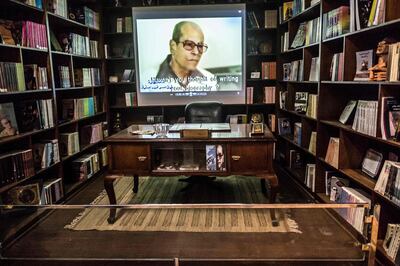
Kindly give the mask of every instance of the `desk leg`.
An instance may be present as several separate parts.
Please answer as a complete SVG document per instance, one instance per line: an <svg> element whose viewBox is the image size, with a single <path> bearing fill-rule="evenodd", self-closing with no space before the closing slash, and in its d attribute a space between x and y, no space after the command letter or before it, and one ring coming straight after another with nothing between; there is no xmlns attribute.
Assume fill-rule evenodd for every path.
<svg viewBox="0 0 400 266"><path fill-rule="evenodd" d="M139 177L136 173L134 176L133 192L136 193L138 192L139 188Z"/></svg>
<svg viewBox="0 0 400 266"><path fill-rule="evenodd" d="M107 193L109 199L110 205L116 205L116 198L113 183L115 180L115 178L113 177L105 176L104 179L104 186ZM111 208L109 217L107 220L109 224L113 224L115 222L116 218L116 210L115 208Z"/></svg>
<svg viewBox="0 0 400 266"><path fill-rule="evenodd" d="M273 204L277 201L276 200L278 189L278 180L276 176L275 175L272 179L272 181L269 177L268 180L269 180L270 190L269 200L271 204ZM272 225L275 226L279 226L279 222L277 218L276 217L275 209L271 209L271 215ZM267 178L261 178L260 181L261 181L261 185L262 193L265 194L267 193L266 182L266 180Z"/></svg>

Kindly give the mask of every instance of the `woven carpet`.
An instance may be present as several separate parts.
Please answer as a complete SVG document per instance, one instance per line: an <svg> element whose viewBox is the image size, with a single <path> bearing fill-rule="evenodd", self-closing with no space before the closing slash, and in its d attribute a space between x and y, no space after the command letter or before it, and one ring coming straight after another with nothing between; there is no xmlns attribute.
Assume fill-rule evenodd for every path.
<svg viewBox="0 0 400 266"><path fill-rule="evenodd" d="M108 224L107 220L109 213L108 209L92 208L83 211L69 224L65 228L75 230L89 230L146 231L204 232L288 232L301 233L296 222L290 218L288 212L284 210L277 210L276 214L279 221L279 226L273 228L270 216L270 211L266 209L163 209L117 210L117 221L113 224ZM178 181L179 177L141 177L139 190L137 194L132 191L133 177L120 177L114 183L118 204L203 203L267 203L268 199L262 194L259 179L252 177L233 176L229 177L220 177L212 183L196 185L186 190L187 183ZM104 190L91 204L109 204L107 195Z"/></svg>

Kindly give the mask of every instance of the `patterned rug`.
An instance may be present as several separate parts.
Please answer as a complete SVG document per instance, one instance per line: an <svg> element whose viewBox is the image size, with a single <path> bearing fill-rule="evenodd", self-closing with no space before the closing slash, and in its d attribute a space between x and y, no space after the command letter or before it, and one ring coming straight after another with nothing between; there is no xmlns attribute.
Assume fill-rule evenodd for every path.
<svg viewBox="0 0 400 266"><path fill-rule="evenodd" d="M279 226L273 228L270 216L270 211L263 209L161 209L117 210L117 221L113 224L108 224L107 220L109 213L108 209L93 208L84 210L69 224L65 228L75 230L89 230L146 231L204 232L288 232L301 233L296 222L290 218L288 213L283 210L277 210L276 214L279 221ZM132 191L133 177L120 177L114 183L118 204L137 204L186 203L267 203L268 199L262 194L259 179L254 177L243 177L239 176L219 177L214 182L197 184L188 187L187 182L178 182L179 177L141 177L139 190L137 194ZM104 190L91 204L109 204L107 195Z"/></svg>

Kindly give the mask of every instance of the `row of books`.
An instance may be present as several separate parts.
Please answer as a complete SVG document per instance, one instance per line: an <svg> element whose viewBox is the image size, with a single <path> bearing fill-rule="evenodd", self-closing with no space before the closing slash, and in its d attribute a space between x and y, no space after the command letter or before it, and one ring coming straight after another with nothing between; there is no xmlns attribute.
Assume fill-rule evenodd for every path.
<svg viewBox="0 0 400 266"><path fill-rule="evenodd" d="M67 99L63 99L62 102L62 118L66 120L75 120L95 115L97 111L96 101L96 97L87 97L85 98Z"/></svg>
<svg viewBox="0 0 400 266"><path fill-rule="evenodd" d="M11 92L16 91L35 90L48 89L47 67L40 67L36 64L28 65L22 65L22 63L6 62L0 62L0 92Z"/></svg>
<svg viewBox="0 0 400 266"><path fill-rule="evenodd" d="M294 0L292 1L288 1L283 3L283 5L279 7L279 19L280 23L282 23L287 20L301 13L306 10L306 9L319 3L321 1L319 0Z"/></svg>
<svg viewBox="0 0 400 266"><path fill-rule="evenodd" d="M94 40L89 40L89 47L90 51L89 56L95 58L99 58L98 45L98 41Z"/></svg>
<svg viewBox="0 0 400 266"><path fill-rule="evenodd" d="M311 94L311 93L299 91L295 93L294 110L294 111L298 113L303 114L312 118L317 118L317 111L318 95L316 94ZM291 109L286 105L288 104L286 100L288 96L287 97L288 92L286 91L280 91L279 96L279 104L281 109L286 110Z"/></svg>
<svg viewBox="0 0 400 266"><path fill-rule="evenodd" d="M350 30L353 31L362 29L370 26L377 25L381 24L381 23L385 22L386 0L366 0L362 1L356 0L350 0Z"/></svg>
<svg viewBox="0 0 400 266"><path fill-rule="evenodd" d="M137 106L137 96L136 92L126 92L125 95L125 103L127 107L132 106Z"/></svg>
<svg viewBox="0 0 400 266"><path fill-rule="evenodd" d="M133 26L132 21L132 17L118 17L116 21L116 31L117 33L128 32L132 32L132 28Z"/></svg>
<svg viewBox="0 0 400 266"><path fill-rule="evenodd" d="M326 39L342 35L343 34L348 33L350 30L350 10L349 6L341 6L324 14L323 15L323 35L324 39Z"/></svg>
<svg viewBox="0 0 400 266"><path fill-rule="evenodd" d="M24 91L26 90L24 74L24 67L22 63L8 62L0 62L0 92Z"/></svg>
<svg viewBox="0 0 400 266"><path fill-rule="evenodd" d="M0 125L0 138L14 136L20 133L30 132L30 131L50 128L54 126L54 121L52 103L52 99L47 99L43 100L31 101L32 100L16 102L15 107L13 102L5 103L0 103L0 117L2 122Z"/></svg>
<svg viewBox="0 0 400 266"><path fill-rule="evenodd" d="M339 149L340 139L336 137L330 137L329 141L328 146L325 157L325 162L337 168L339 168Z"/></svg>
<svg viewBox="0 0 400 266"><path fill-rule="evenodd" d="M364 204L365 203L369 205L368 208L359 207L341 208L336 210L342 217L358 231L362 234L364 233L364 218L367 213L371 207L371 201L369 197L362 191L354 188L348 187L349 183L348 180L331 175L328 173L326 176L326 189L329 190L329 197L332 202L341 203L360 203Z"/></svg>
<svg viewBox="0 0 400 266"><path fill-rule="evenodd" d="M100 69L98 68L82 68L80 69L74 69L75 85L75 86L79 87L80 86L84 87L101 85L101 80Z"/></svg>
<svg viewBox="0 0 400 266"><path fill-rule="evenodd" d="M84 19L83 24L95 29L99 29L100 27L100 16L98 12L96 12L89 8L85 6L83 7Z"/></svg>
<svg viewBox="0 0 400 266"><path fill-rule="evenodd" d="M58 141L57 139L53 139L51 140L44 140L39 143L37 143L33 144L33 154L35 169L39 170L40 169L44 169L55 163L60 162L60 157Z"/></svg>
<svg viewBox="0 0 400 266"><path fill-rule="evenodd" d="M294 49L305 45L309 45L314 43L319 42L320 36L320 22L319 17L315 19L301 23L299 26L295 36L291 45L291 49L292 47Z"/></svg>
<svg viewBox="0 0 400 266"><path fill-rule="evenodd" d="M303 81L304 73L304 67L303 60L296 60L289 63L284 63L283 66L283 81Z"/></svg>
<svg viewBox="0 0 400 266"><path fill-rule="evenodd" d="M265 10L264 13L264 28L276 28L277 26L277 11L275 10ZM260 28L260 24L254 11L248 11L247 14L249 28L256 29Z"/></svg>
<svg viewBox="0 0 400 266"><path fill-rule="evenodd" d="M398 42L389 45L389 50L387 62L387 71L386 80L392 82L396 81L400 81L400 71L399 67L400 59L400 42Z"/></svg>
<svg viewBox="0 0 400 266"><path fill-rule="evenodd" d="M374 190L382 195L383 195L389 199L397 205L400 206L400 163L394 161L386 160L382 168L375 186Z"/></svg>
<svg viewBox="0 0 400 266"><path fill-rule="evenodd" d="M262 62L261 67L261 78L264 79L276 79L276 62Z"/></svg>
<svg viewBox="0 0 400 266"><path fill-rule="evenodd" d="M378 101L369 101L359 100L357 104L357 108L355 114L352 127L353 130L372 136L376 137L377 126L378 106Z"/></svg>
<svg viewBox="0 0 400 266"><path fill-rule="evenodd" d="M51 180L47 181L43 184L43 188L42 190L40 204L47 205L54 204L58 202L64 195L63 185L62 180L61 178Z"/></svg>
<svg viewBox="0 0 400 266"><path fill-rule="evenodd" d="M48 2L48 11L49 11L55 14L63 17L68 18L68 11L67 0L51 0L49 1Z"/></svg>
<svg viewBox="0 0 400 266"><path fill-rule="evenodd" d="M27 47L42 49L47 49L48 47L47 40L46 25L37 23L30 21L14 21L10 20L0 19L0 43L12 45L19 45Z"/></svg>
<svg viewBox="0 0 400 266"><path fill-rule="evenodd" d="M380 118L381 126L380 124L382 138L386 140L392 140L399 141L400 139L399 133L400 119L400 99L395 97L391 97L382 97L381 102L381 120Z"/></svg>
<svg viewBox="0 0 400 266"><path fill-rule="evenodd" d="M293 142L299 146L304 148L304 146L302 142L302 124L298 122L294 123L294 125L293 136L292 133L291 120L285 117L281 117L279 118L278 119L278 134L282 136L291 137ZM310 135L310 140L307 148L311 153L315 155L316 153L316 139L317 133L316 131L312 131Z"/></svg>
<svg viewBox="0 0 400 266"><path fill-rule="evenodd" d="M383 248L386 252L387 255L394 261L396 265L400 265L400 254L399 250L400 246L400 224L398 224L388 223L385 237L383 243Z"/></svg>
<svg viewBox="0 0 400 266"><path fill-rule="evenodd" d="M43 8L42 1L43 0L19 0L19 1L31 6L37 7L37 8L41 9Z"/></svg>
<svg viewBox="0 0 400 266"><path fill-rule="evenodd" d="M72 162L72 166L74 177L74 181L82 181L90 178L102 168L108 165L108 147L104 147L99 149L96 153L92 153L84 155L77 159Z"/></svg>
<svg viewBox="0 0 400 266"><path fill-rule="evenodd" d="M83 126L80 131L80 142L82 147L92 144L96 143L104 139L104 133L105 127L103 122L99 122L101 123L97 123Z"/></svg>
<svg viewBox="0 0 400 266"><path fill-rule="evenodd" d="M330 69L330 77L331 81L343 81L344 79L344 53L342 52L340 53L335 53L333 56Z"/></svg>
<svg viewBox="0 0 400 266"><path fill-rule="evenodd" d="M118 45L114 45L104 44L104 54L106 59L109 58L131 58L134 56L133 49L133 44L131 43L125 43Z"/></svg>
<svg viewBox="0 0 400 266"><path fill-rule="evenodd" d="M75 33L71 33L69 34L70 48L68 52L74 54L86 56L95 56L93 55L98 53L90 49L94 47L90 46L89 37L87 36L83 36ZM92 41L95 42L97 41Z"/></svg>
<svg viewBox="0 0 400 266"><path fill-rule="evenodd" d="M260 103L272 104L275 103L275 94L276 88L272 86L268 86L264 87L263 95L259 95L263 97L257 97L256 99L254 92L254 87L246 87L246 102L247 104Z"/></svg>
<svg viewBox="0 0 400 266"><path fill-rule="evenodd" d="M15 151L0 155L0 186L4 186L33 176L35 173L34 167L33 154L32 149L29 149L21 151Z"/></svg>
<svg viewBox="0 0 400 266"><path fill-rule="evenodd" d="M60 88L70 88L71 86L70 75L70 71L68 66L64 66L60 65L58 67L60 83Z"/></svg>
<svg viewBox="0 0 400 266"><path fill-rule="evenodd" d="M60 133L60 152L61 156L69 156L74 154L80 151L79 134L78 132L68 132L66 133Z"/></svg>
<svg viewBox="0 0 400 266"><path fill-rule="evenodd" d="M36 23L31 21L23 21L22 24L22 30L21 45L24 46L34 48L43 49L47 49L48 47L47 37L46 26L43 24Z"/></svg>
<svg viewBox="0 0 400 266"><path fill-rule="evenodd" d="M281 52L285 52L289 50L289 32L284 32L281 36Z"/></svg>

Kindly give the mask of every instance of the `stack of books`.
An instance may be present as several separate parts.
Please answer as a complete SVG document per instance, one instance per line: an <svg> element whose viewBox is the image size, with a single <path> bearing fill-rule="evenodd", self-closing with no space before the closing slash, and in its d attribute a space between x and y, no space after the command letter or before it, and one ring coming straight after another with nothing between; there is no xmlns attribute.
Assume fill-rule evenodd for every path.
<svg viewBox="0 0 400 266"><path fill-rule="evenodd" d="M309 94L308 97L308 103L307 108L306 115L312 118L317 119L317 111L318 95L316 94Z"/></svg>
<svg viewBox="0 0 400 266"><path fill-rule="evenodd" d="M330 75L331 81L343 81L344 79L344 53L342 52L340 53L335 53L333 56L330 69Z"/></svg>
<svg viewBox="0 0 400 266"><path fill-rule="evenodd" d="M46 181L43 185L43 187L41 195L41 204L48 205L57 203L64 195L63 188L62 180L61 178L57 178L57 179Z"/></svg>
<svg viewBox="0 0 400 266"><path fill-rule="evenodd" d="M132 26L133 28L132 21L132 17L118 17L116 21L116 32L119 33L128 32L126 33L132 32Z"/></svg>
<svg viewBox="0 0 400 266"><path fill-rule="evenodd" d="M349 6L340 6L339 8L332 10L327 13L323 14L323 24L324 26L323 31L323 35L324 39L332 38L349 32L350 30L350 10Z"/></svg>
<svg viewBox="0 0 400 266"><path fill-rule="evenodd" d="M125 102L127 107L133 106L137 106L137 97L136 92L126 92L125 95Z"/></svg>
<svg viewBox="0 0 400 266"><path fill-rule="evenodd" d="M75 85L75 86L79 87L80 86L84 87L101 85L100 77L100 69L98 68L82 68L80 69L74 69Z"/></svg>
<svg viewBox="0 0 400 266"><path fill-rule="evenodd" d="M24 65L24 74L26 90L36 90L49 89L48 83L47 68L45 67L41 67L36 64L32 64L30 65Z"/></svg>
<svg viewBox="0 0 400 266"><path fill-rule="evenodd" d="M54 127L54 121L52 103L52 99L47 99L45 100L31 100L16 102L15 105L15 110L16 118L18 125L19 132L22 133Z"/></svg>
<svg viewBox="0 0 400 266"><path fill-rule="evenodd" d="M385 238L383 242L383 248L386 252L387 255L394 261L396 265L400 265L400 255L399 250L400 244L400 224L396 224L390 223L387 225L387 229Z"/></svg>
<svg viewBox="0 0 400 266"><path fill-rule="evenodd" d="M19 0L19 1L31 6L37 7L37 8L41 9L43 8L42 1L43 0Z"/></svg>
<svg viewBox="0 0 400 266"><path fill-rule="evenodd" d="M264 87L264 103L271 104L275 103L275 94L276 88L274 87Z"/></svg>
<svg viewBox="0 0 400 266"><path fill-rule="evenodd" d="M400 196L398 192L400 188L400 170L399 172L400 167L400 163L394 161L386 160L383 166L374 189L376 191L389 199L394 203L400 207Z"/></svg>
<svg viewBox="0 0 400 266"><path fill-rule="evenodd" d="M98 12L96 12L89 8L85 6L84 8L83 6L84 16L84 24L92 28L99 29L100 23L100 17Z"/></svg>
<svg viewBox="0 0 400 266"><path fill-rule="evenodd" d="M72 167L75 181L83 181L92 177L94 174L100 170L99 159L98 153L95 153L91 154L87 154L77 159L72 162Z"/></svg>
<svg viewBox="0 0 400 266"><path fill-rule="evenodd" d="M68 11L67 0L50 0L48 3L48 10L53 13L57 15L62 16L66 18L68 18Z"/></svg>
<svg viewBox="0 0 400 266"><path fill-rule="evenodd" d="M16 182L30 177L34 175L35 173L34 167L33 154L31 149L20 151L15 151L0 155L0 185L2 186Z"/></svg>
<svg viewBox="0 0 400 266"><path fill-rule="evenodd" d="M60 65L58 67L59 72L60 86L62 88L67 88L71 87L70 76L70 71L68 66L64 66Z"/></svg>
<svg viewBox="0 0 400 266"><path fill-rule="evenodd" d="M54 140L44 140L40 143L37 143L33 144L33 157L34 159L35 169L44 169L55 163L60 162L60 157L58 141L57 139L52 139Z"/></svg>
<svg viewBox="0 0 400 266"><path fill-rule="evenodd" d="M34 48L42 49L46 49L48 48L47 37L46 29L46 25L37 23L30 21L26 21L22 22L22 40L21 45L24 46Z"/></svg>
<svg viewBox="0 0 400 266"><path fill-rule="evenodd" d="M88 98L68 99L63 99L62 101L63 119L68 120L73 120L80 119L85 117L92 116L96 113L96 98L94 97L86 97Z"/></svg>
<svg viewBox="0 0 400 266"><path fill-rule="evenodd" d="M90 52L90 57L97 58L99 58L98 47L98 41L94 40L89 40Z"/></svg>
<svg viewBox="0 0 400 266"><path fill-rule="evenodd" d="M262 79L276 79L276 62L262 62L262 72L261 70Z"/></svg>
<svg viewBox="0 0 400 266"><path fill-rule="evenodd" d="M67 156L72 155L80 151L79 137L79 133L77 132L72 132L68 133L60 133L60 152L62 156Z"/></svg>
<svg viewBox="0 0 400 266"><path fill-rule="evenodd" d="M102 140L103 140L104 136L103 131L103 124L102 122L94 124L83 126L80 131L80 142L83 147L88 145L96 143Z"/></svg>
<svg viewBox="0 0 400 266"><path fill-rule="evenodd" d="M369 101L359 100L357 106L353 123L352 128L354 130L361 133L376 137L377 125L378 103L378 101Z"/></svg>
<svg viewBox="0 0 400 266"><path fill-rule="evenodd" d="M24 68L22 64L23 63L7 62L0 62L0 92L26 91L24 73Z"/></svg>

